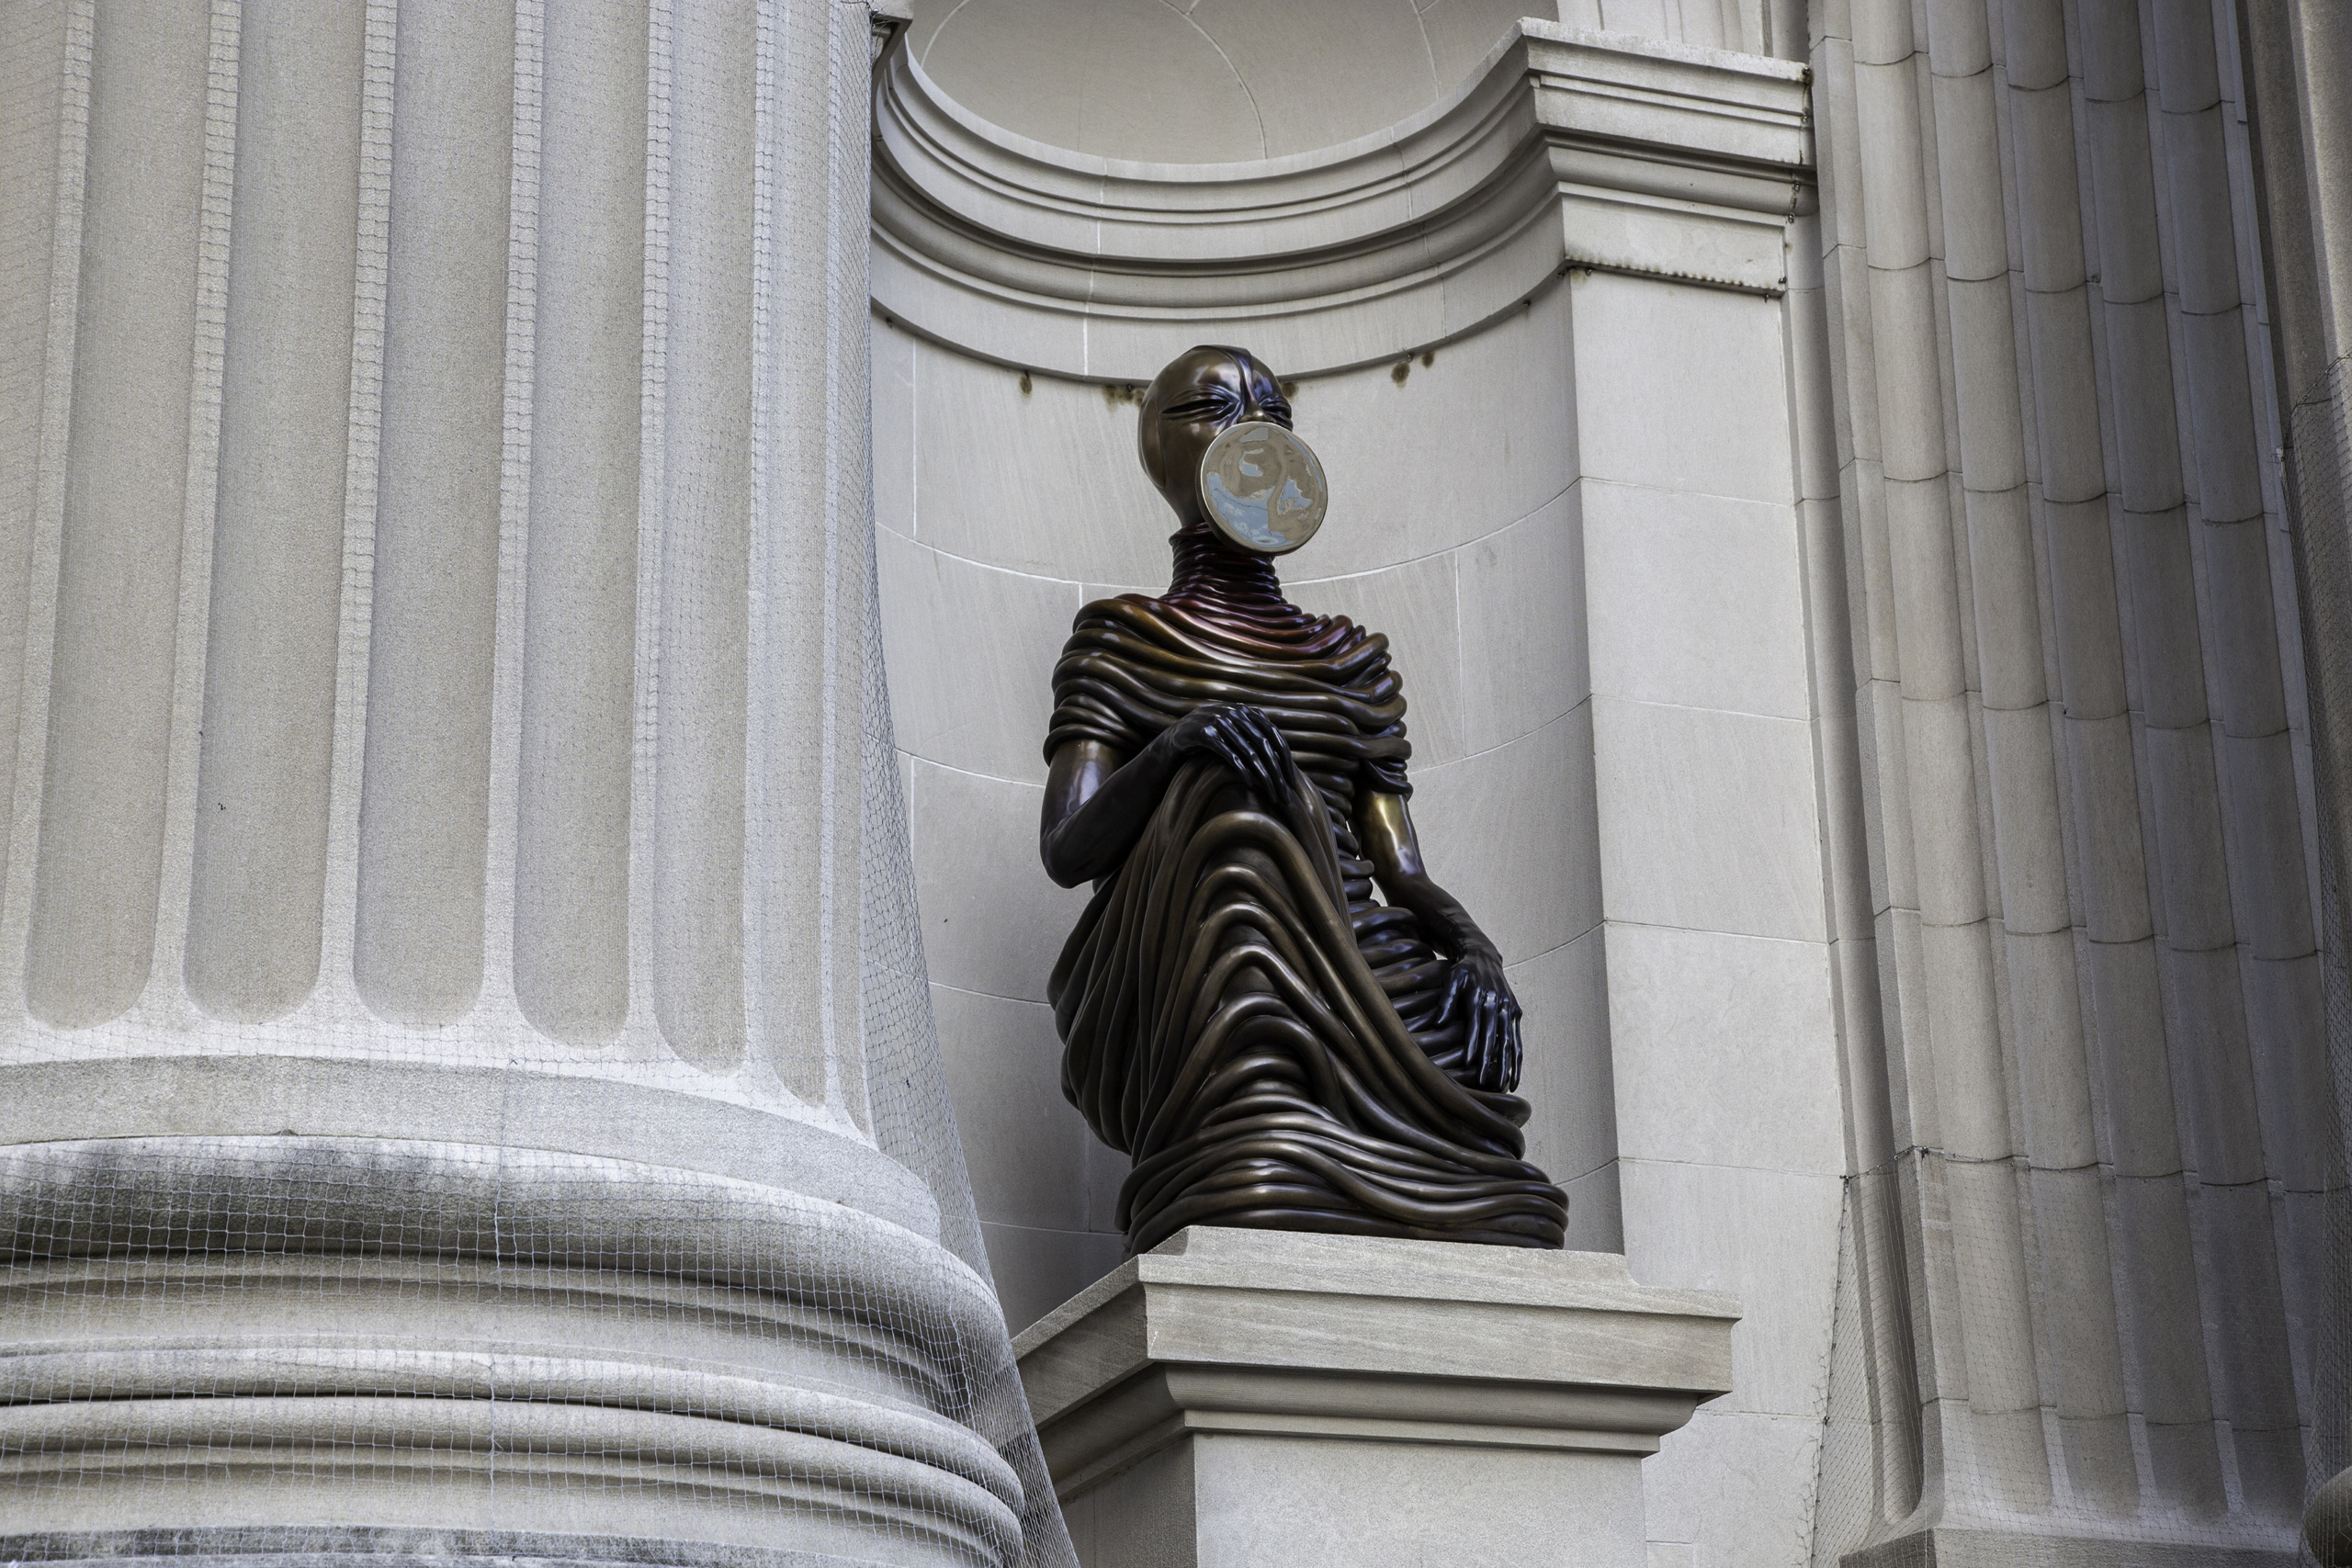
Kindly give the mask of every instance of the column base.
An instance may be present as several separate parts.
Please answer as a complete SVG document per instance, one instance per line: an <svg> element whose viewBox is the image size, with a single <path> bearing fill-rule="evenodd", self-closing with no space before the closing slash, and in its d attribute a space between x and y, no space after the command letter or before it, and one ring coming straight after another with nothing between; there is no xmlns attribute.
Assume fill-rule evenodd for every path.
<svg viewBox="0 0 2352 1568"><path fill-rule="evenodd" d="M2301 1560L2291 1542L2278 1549L2143 1537L2030 1532L1961 1528L1931 1528L1906 1534L1841 1556L1839 1568L2290 1568Z"/></svg>
<svg viewBox="0 0 2352 1568"><path fill-rule="evenodd" d="M390 1140L288 1137L133 1139L18 1145L0 1155L0 1559L345 1563L481 1558L670 1564L892 1563L904 1568L996 1568L1019 1550L1023 1489L1000 1449L1020 1430L1010 1371L982 1354L1001 1324L986 1282L933 1240L854 1207L694 1170L537 1150Z"/></svg>
<svg viewBox="0 0 2352 1568"><path fill-rule="evenodd" d="M874 1560L775 1548L729 1546L679 1540L529 1531L419 1530L359 1527L299 1529L210 1529L0 1535L0 1562L45 1564L45 1568L333 1568L364 1562L369 1568L449 1568L453 1559L496 1559L503 1568L871 1568Z"/></svg>
<svg viewBox="0 0 2352 1568"><path fill-rule="evenodd" d="M1639 1566L1646 1556L1639 1462L1702 1402L1728 1389L1734 1303L1718 1293L1635 1286L1621 1256L1194 1226L1114 1271L1022 1335L1015 1347L1051 1473L1085 1568L1401 1567L1436 1562L1467 1566L1567 1562Z"/></svg>

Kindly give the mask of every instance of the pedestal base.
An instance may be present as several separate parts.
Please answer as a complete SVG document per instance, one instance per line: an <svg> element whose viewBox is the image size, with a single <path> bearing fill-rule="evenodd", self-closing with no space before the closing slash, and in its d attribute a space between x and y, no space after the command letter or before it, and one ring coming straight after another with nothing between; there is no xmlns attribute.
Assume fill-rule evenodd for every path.
<svg viewBox="0 0 2352 1568"><path fill-rule="evenodd" d="M1734 1303L1718 1293L1637 1287L1618 1256L1197 1227L1125 1264L1022 1335L1015 1348L1051 1472L1085 1568L1399 1568L1436 1562L1483 1568L1567 1564L1640 1568L1645 1555L1639 1462L1702 1402L1728 1389Z"/></svg>

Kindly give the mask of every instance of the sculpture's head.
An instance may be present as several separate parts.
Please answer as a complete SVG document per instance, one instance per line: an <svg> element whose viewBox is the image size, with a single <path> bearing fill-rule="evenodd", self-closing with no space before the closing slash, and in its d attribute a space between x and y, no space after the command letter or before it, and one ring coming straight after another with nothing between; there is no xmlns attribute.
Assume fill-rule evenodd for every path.
<svg viewBox="0 0 2352 1568"><path fill-rule="evenodd" d="M1263 554L1282 554L1305 543L1322 519L1324 485L1320 466L1303 444L1283 434L1292 426L1291 409L1272 371L1248 351L1222 345L1201 345L1182 354L1159 373L1144 397L1138 424L1138 447L1144 468L1180 518L1184 533L1222 534L1224 543ZM1204 458L1220 435L1238 424L1280 428L1244 430L1218 448L1204 480Z"/></svg>

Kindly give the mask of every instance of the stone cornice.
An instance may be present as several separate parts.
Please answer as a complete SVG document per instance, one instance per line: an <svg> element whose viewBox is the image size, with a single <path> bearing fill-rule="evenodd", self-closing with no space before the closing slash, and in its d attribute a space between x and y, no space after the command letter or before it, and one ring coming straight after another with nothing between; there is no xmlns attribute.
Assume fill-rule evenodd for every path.
<svg viewBox="0 0 2352 1568"><path fill-rule="evenodd" d="M1636 1285L1622 1255L1194 1226L1115 1269L1017 1337L1019 1369L1057 1492L1064 1499L1194 1433L1648 1454L1703 1401L1730 1387L1735 1301L1716 1292Z"/></svg>
<svg viewBox="0 0 2352 1568"><path fill-rule="evenodd" d="M1467 333L1517 305L1550 276L1571 266L1638 273L1770 295L1786 287L1785 227L1813 199L1805 72L1795 64L1526 21L1518 24L1454 95L1394 127L1333 148L1261 162L1208 165L1141 164L1084 155L1036 142L984 121L944 96L902 47L886 55L876 79L873 291L878 307L915 330L986 357L1068 377L1144 381L1173 353L1198 341L1243 341L1290 374L1309 374L1398 357Z"/></svg>

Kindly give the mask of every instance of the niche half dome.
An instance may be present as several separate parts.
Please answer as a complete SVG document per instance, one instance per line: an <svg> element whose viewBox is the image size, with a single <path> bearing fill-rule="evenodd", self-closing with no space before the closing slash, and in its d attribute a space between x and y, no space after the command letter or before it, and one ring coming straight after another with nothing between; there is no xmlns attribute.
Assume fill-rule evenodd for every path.
<svg viewBox="0 0 2352 1568"><path fill-rule="evenodd" d="M1409 20L1412 49L1332 51L1386 76L1388 98L1323 79L1298 51L1221 47L1204 23L1228 17L1237 31L1258 19L1218 0L1179 12L1173 0L1087 0L1146 37L1141 7L1166 14L1193 46L1217 54L1243 118L1212 108L1179 50L1129 41L1070 0L969 0L918 25L881 64L874 101L872 297L885 317L969 356L1074 378L1141 385L1193 343L1243 343L1293 377L1400 358L1481 329L1572 266L1634 273L1771 295L1787 287L1787 218L1812 205L1804 66L1518 17L1461 53L1471 73L1438 95L1434 17L1452 12L1454 39L1484 39L1464 0L1442 0ZM1268 12L1362 21L1390 16L1391 0L1286 0ZM1320 124L1260 155L1263 107L1279 99L1303 127L1311 91ZM1096 102L1119 107L1091 131L1077 121ZM1268 63L1255 79L1231 67L1235 55ZM1247 148L1216 141L1248 125ZM1062 36L1037 24L1059 15Z"/></svg>
<svg viewBox="0 0 2352 1568"><path fill-rule="evenodd" d="M1445 0L1419 10L1414 0L916 0L909 48L942 92L996 126L1049 145L1107 158L1169 164L1245 163L1332 146L1395 124L1437 101L1464 80L1529 6L1526 0Z"/></svg>

